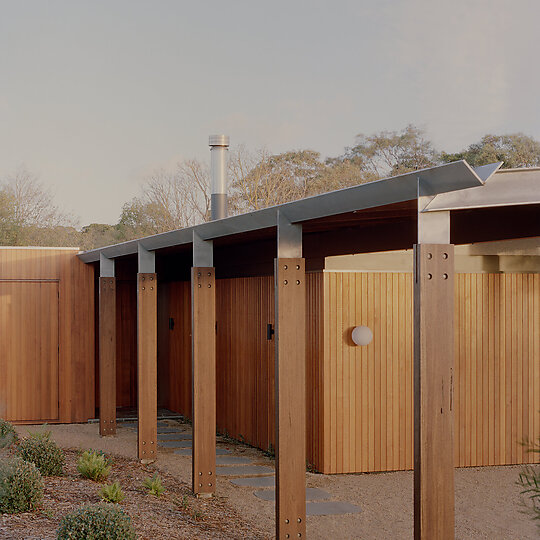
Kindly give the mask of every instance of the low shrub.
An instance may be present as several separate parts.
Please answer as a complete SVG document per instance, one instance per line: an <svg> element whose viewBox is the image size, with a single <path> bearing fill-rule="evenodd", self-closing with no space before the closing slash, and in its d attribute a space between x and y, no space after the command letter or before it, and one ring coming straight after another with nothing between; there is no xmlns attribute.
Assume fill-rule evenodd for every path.
<svg viewBox="0 0 540 540"><path fill-rule="evenodd" d="M108 477L111 467L108 463L104 454L91 450L87 450L82 454L77 463L77 469L83 477L96 481L103 481Z"/></svg>
<svg viewBox="0 0 540 540"><path fill-rule="evenodd" d="M125 513L116 505L105 503L101 503L94 505L85 506L65 516L62 520L57 531L57 539L60 540L135 540L136 534L129 516Z"/></svg>
<svg viewBox="0 0 540 540"><path fill-rule="evenodd" d="M9 422L3 419L0 419L0 448L4 448L18 442L19 438L17 433L13 425Z"/></svg>
<svg viewBox="0 0 540 540"><path fill-rule="evenodd" d="M151 495L158 497L166 490L162 485L160 476L155 473L152 478L145 478L143 481L143 487L147 489Z"/></svg>
<svg viewBox="0 0 540 540"><path fill-rule="evenodd" d="M43 496L43 482L42 477L37 467L32 463L27 462L17 457L3 459L0 463L0 513L16 513L30 511L37 507L41 501Z"/></svg>
<svg viewBox="0 0 540 540"><path fill-rule="evenodd" d="M522 498L521 502L524 507L524 512L529 514L533 520L535 520L540 532L540 467L537 465L525 465L522 469L517 482L521 489ZM540 454L540 437L537 442L531 443L526 441L523 443L527 448L528 452L536 454Z"/></svg>
<svg viewBox="0 0 540 540"><path fill-rule="evenodd" d="M118 503L122 501L125 497L122 491L119 483L115 482L112 484L103 486L100 491L100 495L103 500L109 502L114 503Z"/></svg>
<svg viewBox="0 0 540 540"><path fill-rule="evenodd" d="M17 455L26 461L34 463L43 476L61 476L65 458L64 453L53 440L50 439L51 432L37 432L30 435L22 440L17 449Z"/></svg>

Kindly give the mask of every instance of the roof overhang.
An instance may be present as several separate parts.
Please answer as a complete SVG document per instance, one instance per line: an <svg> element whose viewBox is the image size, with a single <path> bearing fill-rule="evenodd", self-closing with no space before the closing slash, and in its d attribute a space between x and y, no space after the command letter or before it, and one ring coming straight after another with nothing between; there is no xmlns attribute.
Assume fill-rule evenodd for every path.
<svg viewBox="0 0 540 540"><path fill-rule="evenodd" d="M452 210L459 210L492 207L540 204L540 168L532 169L512 169L498 170L502 162L485 181L485 186L473 188L460 191L441 193L432 199L425 208L424 212Z"/></svg>
<svg viewBox="0 0 540 540"><path fill-rule="evenodd" d="M326 193L268 208L194 226L88 251L79 254L80 259L87 263L100 261L100 253L109 258L114 258L137 254L139 243L147 250L153 251L192 243L194 231L202 240L211 240L276 227L278 218L278 211L286 216L291 223L299 223L342 214L418 199L418 197L436 197L441 194L472 188L480 188L493 173L485 169L475 172L466 161L462 160L448 164L416 171L393 177Z"/></svg>

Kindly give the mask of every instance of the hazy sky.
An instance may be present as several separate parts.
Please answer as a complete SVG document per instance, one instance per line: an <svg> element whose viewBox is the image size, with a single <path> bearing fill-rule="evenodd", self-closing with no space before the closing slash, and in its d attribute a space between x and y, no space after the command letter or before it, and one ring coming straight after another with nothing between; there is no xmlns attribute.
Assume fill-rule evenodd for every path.
<svg viewBox="0 0 540 540"><path fill-rule="evenodd" d="M45 0L0 0L0 179L23 164L54 189L59 205L80 217L81 223L117 221L123 203L137 194L143 177L158 166L171 166L183 158L209 159L208 134L229 133L232 142L276 152L310 147L325 156L339 155L358 133L402 128L409 122L423 127L439 147L455 151L479 139L486 132L503 133L521 131L540 139L540 2L536 0L429 0L283 1Z"/></svg>

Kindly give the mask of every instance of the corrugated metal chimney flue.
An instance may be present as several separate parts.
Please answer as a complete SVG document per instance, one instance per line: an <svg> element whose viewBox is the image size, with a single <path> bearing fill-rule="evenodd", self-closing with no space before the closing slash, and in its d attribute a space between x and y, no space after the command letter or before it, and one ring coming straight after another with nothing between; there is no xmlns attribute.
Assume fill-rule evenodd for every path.
<svg viewBox="0 0 540 540"><path fill-rule="evenodd" d="M229 141L229 137L225 135L211 135L209 138L209 143L211 154L211 220L221 219L227 217L227 164Z"/></svg>

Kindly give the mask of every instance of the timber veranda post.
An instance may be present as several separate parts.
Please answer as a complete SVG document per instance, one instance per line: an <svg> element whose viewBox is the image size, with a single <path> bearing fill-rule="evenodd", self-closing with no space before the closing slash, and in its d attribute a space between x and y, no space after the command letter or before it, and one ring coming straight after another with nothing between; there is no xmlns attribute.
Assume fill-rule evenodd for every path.
<svg viewBox="0 0 540 540"><path fill-rule="evenodd" d="M192 403L193 425L192 460L192 491L199 497L211 497L216 490L216 320L215 268L213 266L213 243L203 240L194 233L193 244L193 266L191 272L192 343Z"/></svg>
<svg viewBox="0 0 540 540"><path fill-rule="evenodd" d="M155 271L155 255L139 244L138 249L138 257L139 261L137 279L137 369L138 391L138 458L144 463L153 462L157 457L157 275Z"/></svg>
<svg viewBox="0 0 540 540"><path fill-rule="evenodd" d="M116 435L116 283L114 259L109 259L100 253L99 302L99 322L98 326L99 340L99 430L101 436Z"/></svg>
<svg viewBox="0 0 540 540"><path fill-rule="evenodd" d="M302 257L302 225L292 224L283 213L278 212L278 242L274 273L275 283L275 313L276 321L275 336L276 342L275 373L276 443L276 539L305 538L306 534L306 377L305 369L306 355L306 300L305 261Z"/></svg>
<svg viewBox="0 0 540 540"><path fill-rule="evenodd" d="M455 536L454 450L453 437L454 426L453 397L454 343L454 246L450 244L450 212L422 213L428 198L419 196L418 233L418 243L414 247L414 536L415 540L452 540Z"/></svg>

